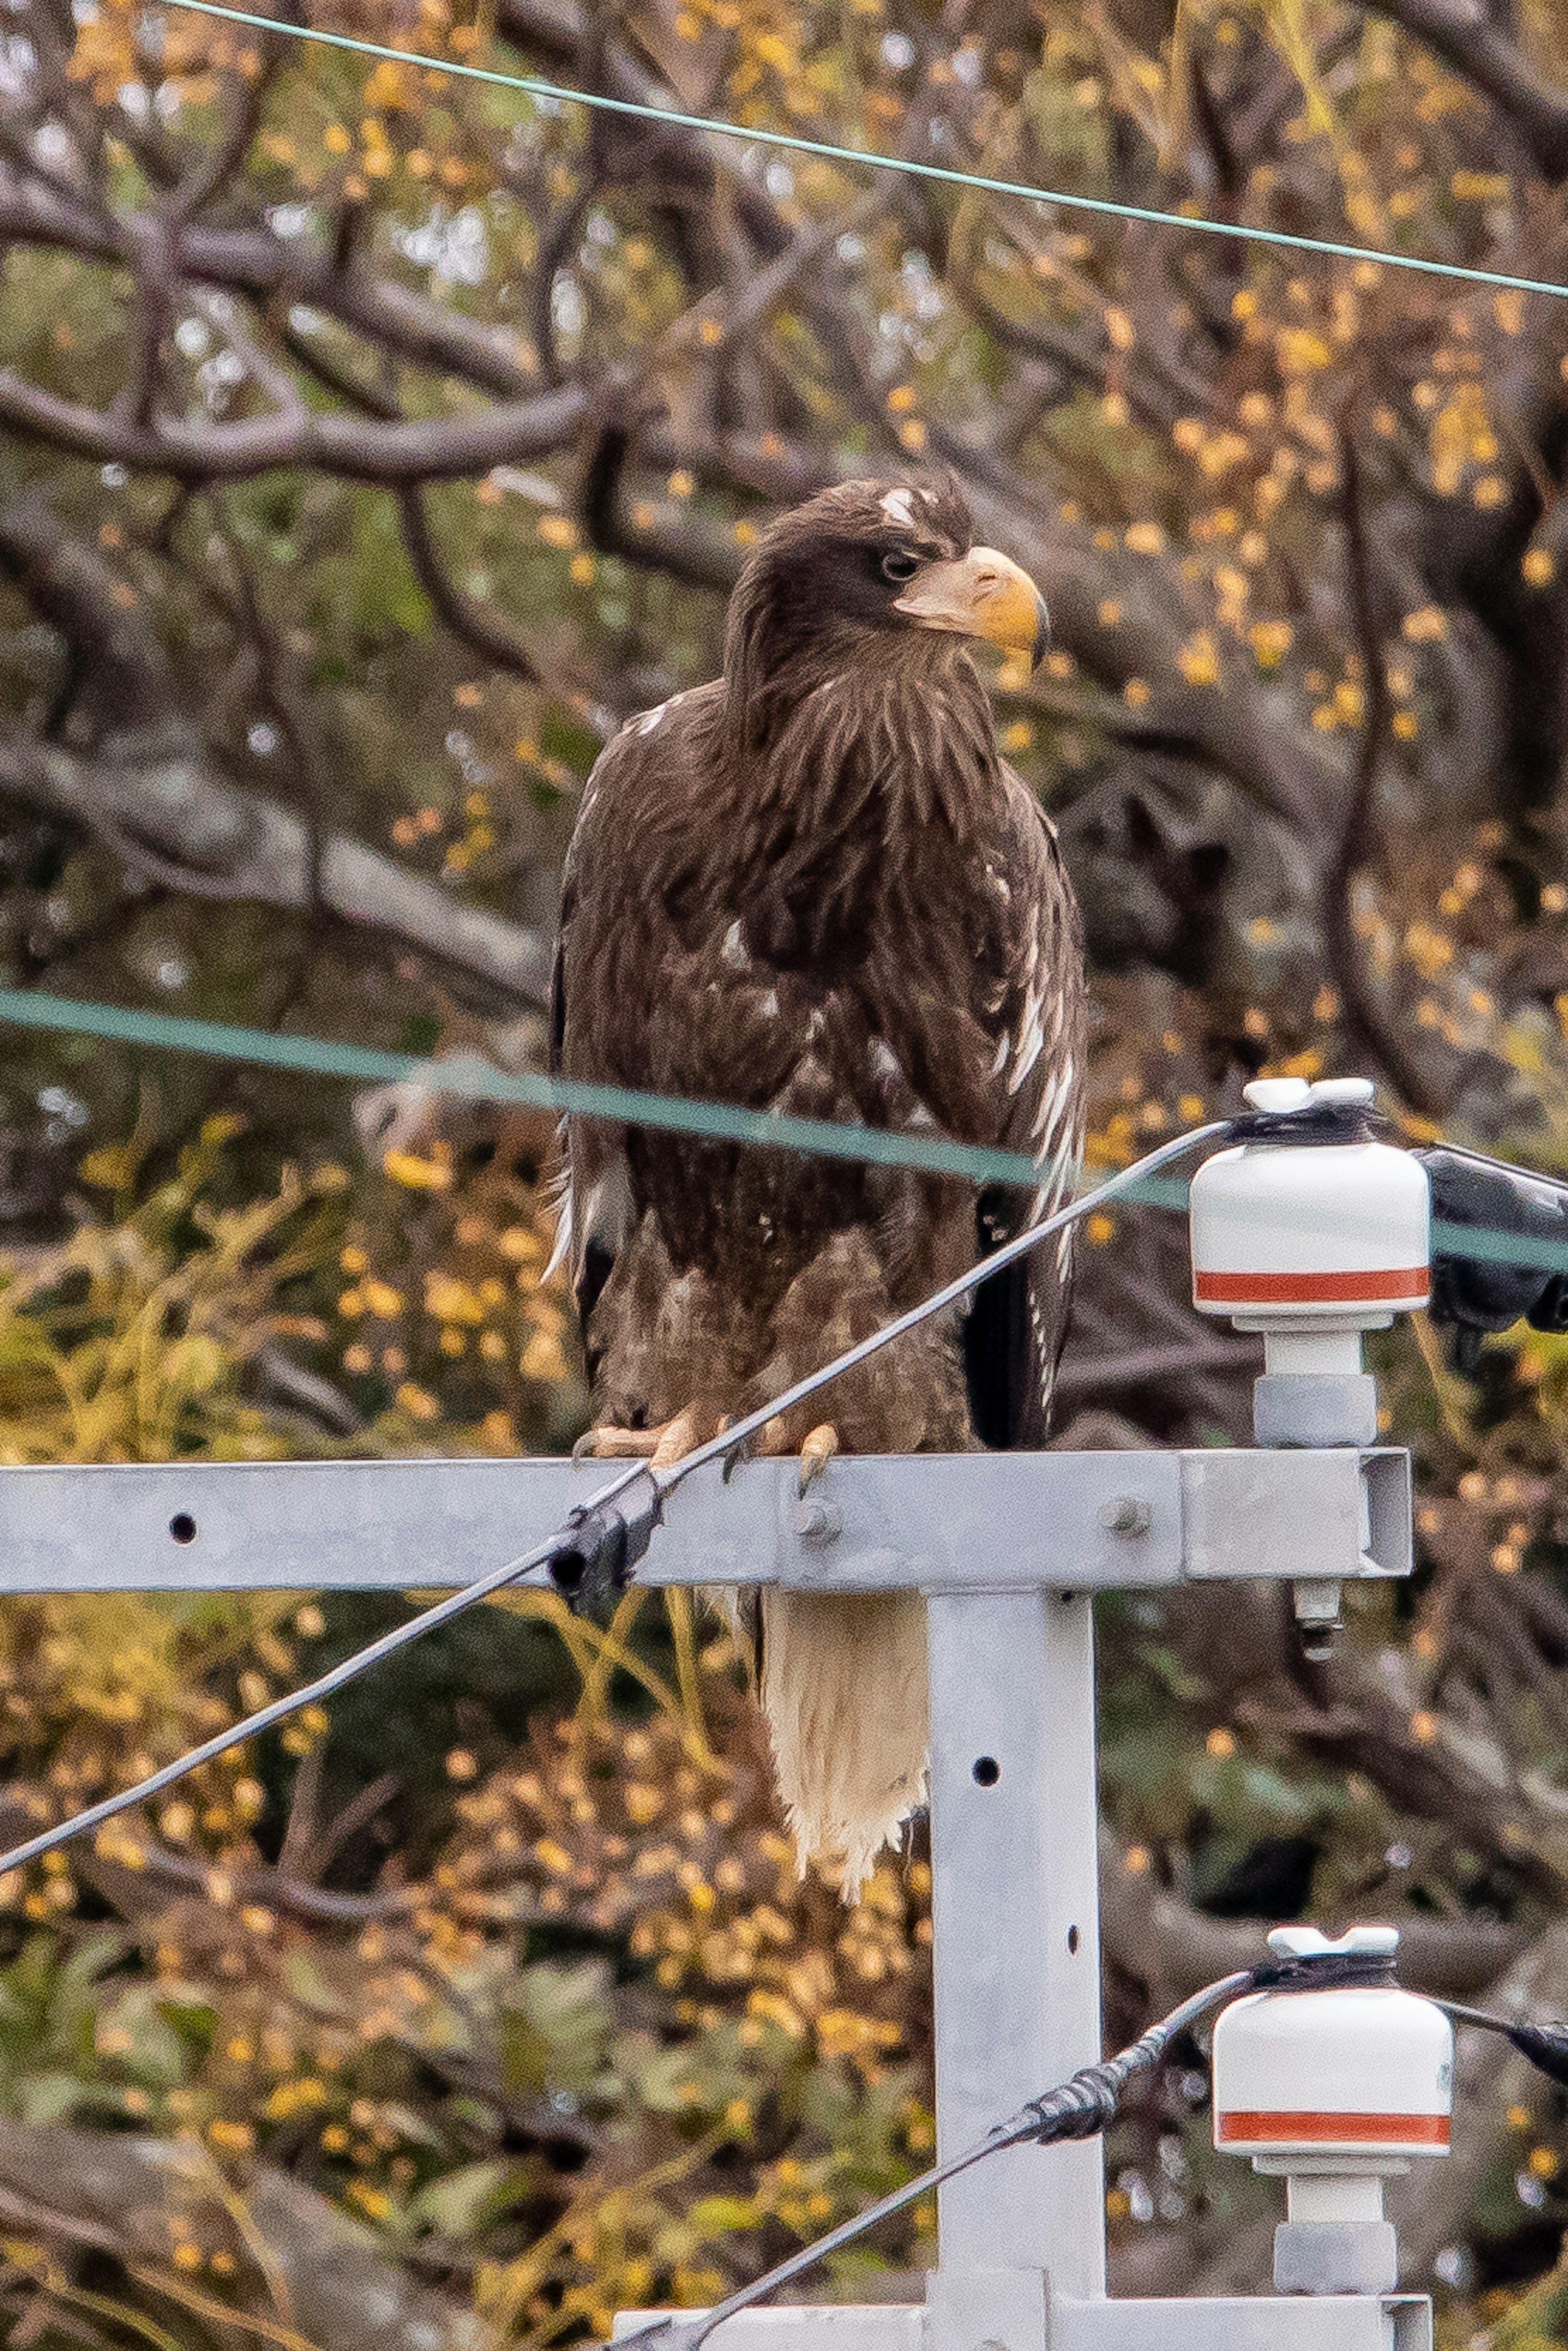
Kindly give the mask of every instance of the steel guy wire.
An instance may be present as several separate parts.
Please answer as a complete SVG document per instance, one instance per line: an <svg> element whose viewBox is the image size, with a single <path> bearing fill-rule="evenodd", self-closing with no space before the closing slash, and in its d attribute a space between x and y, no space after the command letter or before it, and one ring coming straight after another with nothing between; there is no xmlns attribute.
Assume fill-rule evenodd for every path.
<svg viewBox="0 0 1568 2351"><path fill-rule="evenodd" d="M827 1370L801 1380L766 1405L653 1477L662 1497L708 1460L731 1457L754 1436L761 1434L770 1421L809 1399L828 1380L839 1377L933 1316L960 1301L990 1278L1031 1251L1042 1239L1060 1230L1201 1143L1228 1134L1234 1122L1223 1119L1185 1132L1050 1216L1001 1244L978 1263L839 1356Z"/></svg>
<svg viewBox="0 0 1568 2351"><path fill-rule="evenodd" d="M0 1856L0 1876L28 1863L159 1794L195 1769L278 1724L304 1708L333 1695L367 1670L416 1638L511 1584L535 1582L560 1542L559 1532L385 1634L308 1685L270 1702L225 1732L217 1734L129 1788L102 1800ZM593 1498L594 1507L607 1505L644 1467L638 1462Z"/></svg>
<svg viewBox="0 0 1568 2351"><path fill-rule="evenodd" d="M365 1083L412 1084L430 1092L604 1118L716 1140L781 1148L869 1164L899 1166L1030 1191L1040 1189L1040 1169L1030 1156L940 1138L789 1116L636 1090L497 1070L476 1054L434 1060L302 1036L15 989L0 989L0 1023ZM1434 1218L1430 1231L1434 1249L1448 1256L1568 1274L1568 1243ZM1185 1210L1188 1189L1183 1181L1144 1176L1124 1189L1124 1200L1139 1205Z"/></svg>
<svg viewBox="0 0 1568 2351"><path fill-rule="evenodd" d="M24 1865L166 1790L190 1771L336 1692L392 1654L513 1583L542 1582L540 1572L557 1558L597 1555L618 1541L620 1558L640 1559L661 1516L664 1499L689 1475L713 1458L737 1456L779 1413L789 1409L972 1290L995 1272L1198 1144L1228 1132L1230 1122L1222 1120L1183 1134L1033 1226L926 1300L679 1461L656 1472L647 1461L634 1460L574 1511L567 1523L549 1537L389 1631L303 1687L277 1699L134 1784L91 1805L0 1855L0 1876ZM614 1513L614 1504L639 1480L645 1486L633 1520ZM410 1564L409 1584L418 1586L418 1563Z"/></svg>
<svg viewBox="0 0 1568 2351"><path fill-rule="evenodd" d="M497 1070L476 1054L432 1061L341 1042L12 989L0 989L0 1022L369 1083L409 1083L433 1093L596 1116L713 1139L783 1148L873 1164L900 1166L1030 1190L1040 1188L1040 1166L1027 1155L929 1137L794 1117L635 1090ZM1447 1254L1568 1273L1568 1246L1530 1237L1434 1220L1432 1241ZM1125 1195L1140 1204L1186 1208L1186 1184L1142 1177Z"/></svg>
<svg viewBox="0 0 1568 2351"><path fill-rule="evenodd" d="M714 117L422 53L325 29L301 26L212 0L159 0L161 4L267 33L280 34L346 51L520 92L559 105L572 105L858 167L871 168L954 186L1153 225L1232 238L1242 242L1404 269L1498 288L1568 299L1568 284L1501 273L1406 254L1052 189L761 127L751 127Z"/></svg>

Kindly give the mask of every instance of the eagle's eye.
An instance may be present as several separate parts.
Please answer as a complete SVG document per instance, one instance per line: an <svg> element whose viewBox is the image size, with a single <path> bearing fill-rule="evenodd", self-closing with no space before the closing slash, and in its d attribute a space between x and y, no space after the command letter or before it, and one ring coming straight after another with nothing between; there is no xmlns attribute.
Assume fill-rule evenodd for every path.
<svg viewBox="0 0 1568 2351"><path fill-rule="evenodd" d="M918 559L907 551L894 550L885 554L881 558L880 569L883 576L891 582L902 584L912 579L919 568Z"/></svg>

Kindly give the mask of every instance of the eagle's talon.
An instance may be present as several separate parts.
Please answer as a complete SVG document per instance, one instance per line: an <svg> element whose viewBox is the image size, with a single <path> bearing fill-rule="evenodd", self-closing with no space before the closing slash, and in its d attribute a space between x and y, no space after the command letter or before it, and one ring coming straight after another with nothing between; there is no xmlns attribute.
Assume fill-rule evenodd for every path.
<svg viewBox="0 0 1568 2351"><path fill-rule="evenodd" d="M573 1458L628 1459L645 1458L655 1470L671 1467L727 1424L699 1398L665 1423L648 1427L624 1427L609 1423L588 1430L573 1447Z"/></svg>
<svg viewBox="0 0 1568 2351"><path fill-rule="evenodd" d="M803 1498L839 1450L839 1441L836 1430L831 1424L822 1424L810 1432L801 1447L799 1460L799 1495Z"/></svg>
<svg viewBox="0 0 1568 2351"><path fill-rule="evenodd" d="M730 1483L736 1469L742 1462L753 1458L757 1450L757 1438L753 1436L739 1439L721 1456L721 1481L727 1486ZM732 1423L733 1416L726 1415L721 1421L717 1433L722 1435Z"/></svg>

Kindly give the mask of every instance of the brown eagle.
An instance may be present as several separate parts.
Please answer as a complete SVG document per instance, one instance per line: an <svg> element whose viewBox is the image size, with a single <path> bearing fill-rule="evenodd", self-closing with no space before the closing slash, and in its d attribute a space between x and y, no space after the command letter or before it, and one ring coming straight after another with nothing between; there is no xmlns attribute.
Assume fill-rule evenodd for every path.
<svg viewBox="0 0 1568 2351"><path fill-rule="evenodd" d="M828 490L777 523L749 559L730 602L723 676L628 721L591 772L567 862L554 998L552 1067L566 1076L1002 1147L1034 1157L1040 1185L1031 1192L572 1118L564 1222L595 1393L594 1452L671 1460L892 1319L1061 1200L1081 1154L1084 1012L1080 925L1051 826L998 749L989 702L965 641L977 636L1038 659L1048 624L1039 590L1016 563L973 540L967 507L953 488L860 481ZM800 1853L852 1895L924 1793L927 1745L924 1604L915 1595L829 1598L768 1592L760 1612L760 1685L782 1797ZM949 1451L1040 1445L1064 1325L1071 1253L1065 1235L980 1287L966 1317L925 1323L769 1432L768 1451L800 1451L803 1483L835 1451Z"/></svg>

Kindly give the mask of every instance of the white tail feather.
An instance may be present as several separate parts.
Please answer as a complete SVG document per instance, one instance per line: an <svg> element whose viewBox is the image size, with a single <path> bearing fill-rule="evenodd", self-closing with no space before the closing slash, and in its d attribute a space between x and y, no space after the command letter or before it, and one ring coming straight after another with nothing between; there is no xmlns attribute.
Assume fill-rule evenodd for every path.
<svg viewBox="0 0 1568 2351"><path fill-rule="evenodd" d="M762 1706L769 1729L779 1789L802 1871L812 1862L841 1886L845 1902L855 1902L882 1850L926 1796L928 1709L925 1607L918 1594L904 1593L825 1597L773 1590L762 1594Z"/></svg>

